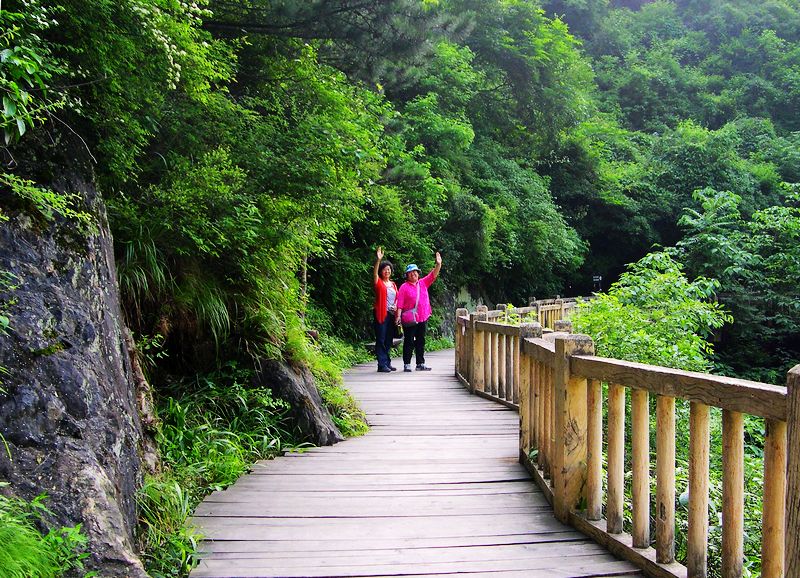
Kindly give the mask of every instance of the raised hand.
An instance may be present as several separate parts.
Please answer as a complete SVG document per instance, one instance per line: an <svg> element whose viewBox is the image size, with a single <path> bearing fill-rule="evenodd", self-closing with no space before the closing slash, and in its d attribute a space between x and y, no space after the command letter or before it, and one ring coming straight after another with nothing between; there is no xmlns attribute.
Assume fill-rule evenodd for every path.
<svg viewBox="0 0 800 578"><path fill-rule="evenodd" d="M436 265L441 265L442 261L442 259L440 253L437 251L435 254L435 261Z"/></svg>
<svg viewBox="0 0 800 578"><path fill-rule="evenodd" d="M376 253L377 258L379 261L382 260L384 254L381 246L378 246Z"/></svg>

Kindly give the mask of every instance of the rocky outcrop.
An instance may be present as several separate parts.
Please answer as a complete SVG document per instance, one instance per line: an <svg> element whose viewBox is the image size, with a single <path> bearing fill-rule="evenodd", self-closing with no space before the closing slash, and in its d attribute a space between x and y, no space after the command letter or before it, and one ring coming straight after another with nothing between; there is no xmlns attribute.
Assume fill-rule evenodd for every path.
<svg viewBox="0 0 800 578"><path fill-rule="evenodd" d="M344 438L334 423L325 407L315 384L314 377L307 368L296 368L279 361L264 361L256 378L257 385L262 385L271 389L279 397L287 401L291 407L290 414L293 421L300 431L305 439L316 445L331 445L343 440Z"/></svg>
<svg viewBox="0 0 800 578"><path fill-rule="evenodd" d="M86 563L104 577L146 577L134 548L133 531L136 521L135 494L142 481L144 459L155 464L151 448L146 448L136 399L147 399L135 386L147 387L133 366L121 314L111 240L102 203L87 184L75 183L66 188L83 195L99 222L99 229L87 235L74 233L74 225L40 223L21 213L0 226L0 269L13 273L17 287L3 297L12 323L8 334L0 337L0 364L9 371L0 377L0 431L10 452L0 451L0 479L9 480L12 493L29 499L43 492L49 496L46 505L53 514L52 525L81 525L88 537L91 557Z"/></svg>

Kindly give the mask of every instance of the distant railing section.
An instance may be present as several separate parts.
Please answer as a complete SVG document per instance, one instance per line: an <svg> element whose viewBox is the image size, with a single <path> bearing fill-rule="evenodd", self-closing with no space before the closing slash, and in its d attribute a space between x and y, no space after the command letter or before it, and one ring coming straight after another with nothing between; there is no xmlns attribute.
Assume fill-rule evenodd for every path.
<svg viewBox="0 0 800 578"><path fill-rule="evenodd" d="M471 392L518 409L520 416L520 458L553 505L556 517L595 539L616 554L635 563L650 577L707 577L709 478L709 411L712 406L723 410L723 453L722 574L727 578L743 575L744 459L743 413L765 418L762 554L762 577L800 576L800 427L800 364L790 372L787 387L597 357L590 337L571 334L571 325L561 320L552 321L553 332L538 321L513 325L498 322L505 307L491 312L481 305L473 314L462 308L456 312L456 375ZM675 561L675 449L676 398L690 401L689 495L686 567ZM630 506L631 534L624 533L626 395L630 389L631 474L631 502ZM656 396L655 529L651 528L650 395ZM604 493L603 486L602 449L604 438L607 445ZM603 425L604 405L608 421ZM608 384L604 397L602 383Z"/></svg>

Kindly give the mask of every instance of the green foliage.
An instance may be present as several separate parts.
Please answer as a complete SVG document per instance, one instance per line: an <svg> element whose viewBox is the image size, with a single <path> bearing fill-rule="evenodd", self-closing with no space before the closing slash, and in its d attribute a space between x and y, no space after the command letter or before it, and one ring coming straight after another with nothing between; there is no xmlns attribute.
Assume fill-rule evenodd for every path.
<svg viewBox="0 0 800 578"><path fill-rule="evenodd" d="M712 274L722 283L718 299L732 312L737 323L723 333L719 360L727 371L755 379L781 384L785 382L785 373L796 361L799 354L796 343L796 329L800 316L796 296L796 288L800 278L798 243L800 236L800 199L796 192L788 192L784 204L757 211L748 219L743 218L740 209L741 199L733 193L704 189L695 195L702 207L700 211L686 210L680 222L687 234L678 245L692 271L698 274Z"/></svg>
<svg viewBox="0 0 800 578"><path fill-rule="evenodd" d="M65 100L50 96L49 86L54 76L63 72L58 62L52 58L50 47L38 36L39 32L46 30L52 25L51 13L58 10L45 7L37 0L26 2L21 11L9 10L0 10L0 96L2 104L2 114L0 118L0 126L3 130L5 145L16 142L30 129L44 121L45 116L63 106Z"/></svg>
<svg viewBox="0 0 800 578"><path fill-rule="evenodd" d="M708 371L711 366L712 345L707 340L713 330L732 320L719 304L711 301L720 284L715 280L700 277L690 282L683 273L683 266L665 252L652 253L633 265L608 291L580 305L572 320L575 331L588 334L594 339L597 355L695 371Z"/></svg>
<svg viewBox="0 0 800 578"><path fill-rule="evenodd" d="M71 570L83 570L83 561L88 555L84 551L88 539L81 532L80 525L49 530L46 534L41 533L38 528L49 513L44 505L46 496L41 495L29 502L16 498L0 495L0 565L3 569L4 575L10 578L56 578ZM0 482L0 487L8 485Z"/></svg>
<svg viewBox="0 0 800 578"><path fill-rule="evenodd" d="M137 531L137 540L139 549L143 554L142 558L149 574L155 578L164 578L176 576L186 576L196 563L197 542L202 538L190 524L189 518L194 505L188 493L168 474L157 477L148 477L136 497L139 514L139 527Z"/></svg>
<svg viewBox="0 0 800 578"><path fill-rule="evenodd" d="M79 210L80 196L76 194L62 193L38 186L34 181L18 177L12 174L3 172L0 176L0 185L7 188L6 192L0 187L0 193L10 193L22 207L38 217L48 221L53 221L57 216L69 220L76 229L85 234L96 230L96 224L91 214L84 210Z"/></svg>

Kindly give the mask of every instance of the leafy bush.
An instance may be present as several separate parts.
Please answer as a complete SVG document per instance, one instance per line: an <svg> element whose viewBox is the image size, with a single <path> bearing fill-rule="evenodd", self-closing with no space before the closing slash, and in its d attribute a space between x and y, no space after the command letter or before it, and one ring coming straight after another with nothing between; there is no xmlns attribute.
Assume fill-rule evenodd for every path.
<svg viewBox="0 0 800 578"><path fill-rule="evenodd" d="M648 255L633 265L607 293L598 294L595 299L580 304L573 318L573 325L576 332L588 334L594 339L597 355L696 371L708 371L711 367L712 344L707 341L713 330L732 320L719 304L711 301L720 283L712 279L698 278L690 282L682 272L682 266L666 252L657 252Z"/></svg>

